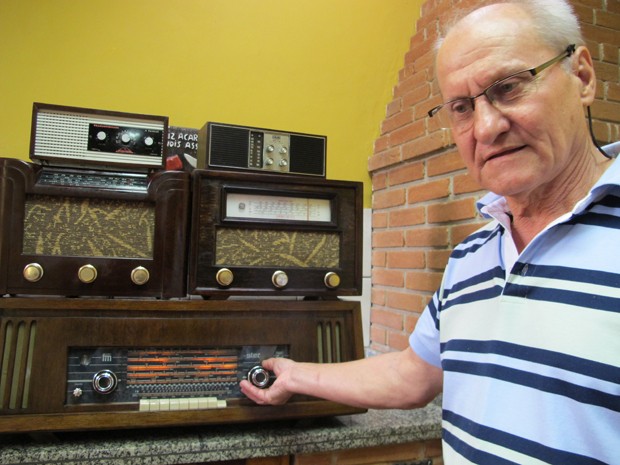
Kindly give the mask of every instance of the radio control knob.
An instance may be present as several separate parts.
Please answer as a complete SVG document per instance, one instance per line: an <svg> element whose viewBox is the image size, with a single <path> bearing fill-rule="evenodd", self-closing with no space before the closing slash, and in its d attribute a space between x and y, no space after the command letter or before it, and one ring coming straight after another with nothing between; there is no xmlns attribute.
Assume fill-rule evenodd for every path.
<svg viewBox="0 0 620 465"><path fill-rule="evenodd" d="M265 161L265 165L269 166L273 165L274 161L272 158L266 158Z"/></svg>
<svg viewBox="0 0 620 465"><path fill-rule="evenodd" d="M222 286L226 287L231 285L234 279L234 276L231 270L227 268L221 268L216 274L216 280L219 285Z"/></svg>
<svg viewBox="0 0 620 465"><path fill-rule="evenodd" d="M249 370L247 377L249 382L255 386L259 388L263 389L267 387L272 383L273 379L272 374L261 366L256 366Z"/></svg>
<svg viewBox="0 0 620 465"><path fill-rule="evenodd" d="M282 167L287 167L288 165L288 161L284 159L282 159L281 161L280 159L279 165Z"/></svg>
<svg viewBox="0 0 620 465"><path fill-rule="evenodd" d="M73 397L78 398L82 396L83 392L81 388L75 388L72 392Z"/></svg>
<svg viewBox="0 0 620 465"><path fill-rule="evenodd" d="M272 281L273 285L277 288L284 288L288 283L288 275L283 271L278 270L273 273L272 277Z"/></svg>
<svg viewBox="0 0 620 465"><path fill-rule="evenodd" d="M131 280L134 284L139 285L143 285L148 282L150 278L150 274L148 270L142 266L138 266L131 271Z"/></svg>
<svg viewBox="0 0 620 465"><path fill-rule="evenodd" d="M266 151L269 153L274 152L275 148L273 145L269 145L266 147Z"/></svg>
<svg viewBox="0 0 620 465"><path fill-rule="evenodd" d="M92 265L88 264L79 268L78 273L78 277L80 281L87 284L94 282L97 278L97 269Z"/></svg>
<svg viewBox="0 0 620 465"><path fill-rule="evenodd" d="M154 139L152 137L148 136L144 139L144 144L148 146L152 146L154 142Z"/></svg>
<svg viewBox="0 0 620 465"><path fill-rule="evenodd" d="M326 286L327 287L333 289L333 288L337 288L340 284L341 280L340 277L337 273L333 272L327 272L324 278L324 282Z"/></svg>
<svg viewBox="0 0 620 465"><path fill-rule="evenodd" d="M104 141L106 139L107 135L105 131L99 131L96 136L99 141Z"/></svg>
<svg viewBox="0 0 620 465"><path fill-rule="evenodd" d="M116 375L112 371L108 370L101 370L94 375L92 382L93 388L97 393L104 394L108 394L112 392L116 389L118 382Z"/></svg>
<svg viewBox="0 0 620 465"><path fill-rule="evenodd" d="M280 148L279 153L285 155L289 152L288 151L287 147L284 147L284 146Z"/></svg>
<svg viewBox="0 0 620 465"><path fill-rule="evenodd" d="M43 269L41 265L37 263L30 263L25 266L23 271L23 275L26 280L33 283L38 281L42 278L44 273Z"/></svg>
<svg viewBox="0 0 620 465"><path fill-rule="evenodd" d="M127 133L123 133L121 136L121 142L127 144L130 142L131 142L131 138L130 134Z"/></svg>

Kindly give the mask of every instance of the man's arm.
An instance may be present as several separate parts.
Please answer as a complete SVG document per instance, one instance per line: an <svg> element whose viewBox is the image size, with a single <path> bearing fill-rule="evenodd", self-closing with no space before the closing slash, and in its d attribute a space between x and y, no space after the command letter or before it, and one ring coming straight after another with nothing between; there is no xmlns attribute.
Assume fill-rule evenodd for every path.
<svg viewBox="0 0 620 465"><path fill-rule="evenodd" d="M435 398L442 388L442 370L423 361L410 347L400 352L388 353L350 362L331 364L302 363L284 358L274 358L263 361L263 367L274 372L277 378L274 384L267 389L258 389L246 380L241 382L241 390L249 398L260 404L280 405L288 401L293 394L309 395L356 407L367 408L398 408L403 409L423 406Z"/></svg>

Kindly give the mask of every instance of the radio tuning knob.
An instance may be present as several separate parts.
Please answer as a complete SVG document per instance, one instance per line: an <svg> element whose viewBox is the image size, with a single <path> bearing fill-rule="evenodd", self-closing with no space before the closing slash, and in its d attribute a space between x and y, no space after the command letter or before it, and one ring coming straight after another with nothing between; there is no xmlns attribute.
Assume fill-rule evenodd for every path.
<svg viewBox="0 0 620 465"><path fill-rule="evenodd" d="M126 144L130 142L131 140L131 136L127 133L123 133L121 136L121 142Z"/></svg>
<svg viewBox="0 0 620 465"><path fill-rule="evenodd" d="M150 278L150 274L148 270L142 266L138 266L131 271L131 280L134 284L139 285L143 285L148 282Z"/></svg>
<svg viewBox="0 0 620 465"><path fill-rule="evenodd" d="M273 377L269 371L265 369L261 366L254 366L248 373L247 378L250 383L259 388L263 389L267 387L272 383Z"/></svg>
<svg viewBox="0 0 620 465"><path fill-rule="evenodd" d="M289 152L288 151L287 147L283 147L285 146L281 147L279 151L281 155L282 154L285 155Z"/></svg>
<svg viewBox="0 0 620 465"><path fill-rule="evenodd" d="M324 282L326 286L327 287L333 289L333 288L337 288L340 284L340 278L338 274L334 272L327 272L324 278Z"/></svg>
<svg viewBox="0 0 620 465"><path fill-rule="evenodd" d="M93 376L92 384L93 388L97 393L102 394L108 394L112 392L116 389L118 382L116 375L112 371L108 370L101 370Z"/></svg>
<svg viewBox="0 0 620 465"><path fill-rule="evenodd" d="M144 144L148 146L152 146L154 142L154 139L152 137L148 136L144 139Z"/></svg>
<svg viewBox="0 0 620 465"><path fill-rule="evenodd" d="M273 145L269 145L266 147L266 151L270 153L273 152L274 152L275 148Z"/></svg>
<svg viewBox="0 0 620 465"><path fill-rule="evenodd" d="M106 139L107 135L105 132L106 131L99 131L96 136L99 141L104 141Z"/></svg>
<svg viewBox="0 0 620 465"><path fill-rule="evenodd" d="M234 279L234 276L231 270L227 268L221 268L216 274L216 280L219 285L222 286L226 287L231 285Z"/></svg>
<svg viewBox="0 0 620 465"><path fill-rule="evenodd" d="M72 392L73 397L78 398L82 396L83 392L84 391L80 388L75 388Z"/></svg>
<svg viewBox="0 0 620 465"><path fill-rule="evenodd" d="M280 159L279 165L282 167L287 167L288 165L288 161L284 159L282 159L281 161Z"/></svg>
<svg viewBox="0 0 620 465"><path fill-rule="evenodd" d="M278 270L273 273L272 277L272 281L273 285L277 288L284 288L288 283L288 277L286 273L284 271Z"/></svg>
<svg viewBox="0 0 620 465"><path fill-rule="evenodd" d="M79 268L78 273L78 277L80 281L87 284L94 282L97 278L97 269L92 265L88 264Z"/></svg>
<svg viewBox="0 0 620 465"><path fill-rule="evenodd" d="M23 275L26 280L33 283L38 281L42 278L44 273L41 265L37 263L30 263L25 266L23 271Z"/></svg>

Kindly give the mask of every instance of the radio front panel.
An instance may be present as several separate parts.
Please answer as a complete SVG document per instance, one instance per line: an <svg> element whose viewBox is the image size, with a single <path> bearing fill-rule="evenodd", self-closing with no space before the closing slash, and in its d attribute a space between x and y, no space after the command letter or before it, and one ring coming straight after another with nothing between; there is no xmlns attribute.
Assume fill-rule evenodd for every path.
<svg viewBox="0 0 620 465"><path fill-rule="evenodd" d="M9 294L79 296L125 296L166 298L186 296L187 240L189 217L190 175L183 172L159 171L150 177L143 193L91 187L41 184L37 182L43 170L41 166L18 160L0 158L0 175L2 179L0 243L0 294Z"/></svg>
<svg viewBox="0 0 620 465"><path fill-rule="evenodd" d="M193 206L189 279L189 294L206 296L251 294L313 296L361 295L362 269L362 184L356 182L323 180L310 178L282 178L277 180L267 175L197 170L193 174Z"/></svg>
<svg viewBox="0 0 620 465"><path fill-rule="evenodd" d="M326 172L326 136L308 134L219 123L208 122L198 131L198 168L229 171L234 170L259 172L264 174L315 176L325 178Z"/></svg>
<svg viewBox="0 0 620 465"><path fill-rule="evenodd" d="M34 103L33 108L30 153L32 159L55 165L84 167L105 166L111 169L155 170L164 168L168 126L168 117L147 115L81 108L40 103Z"/></svg>
<svg viewBox="0 0 620 465"><path fill-rule="evenodd" d="M217 424L356 413L361 410L307 396L295 396L284 406L258 406L240 393L239 382L244 378L261 388L268 387L276 376L262 367L260 362L271 357L285 357L304 362L322 363L343 362L363 357L360 307L358 302L265 300L245 301L94 299L0 298L0 433L125 428L203 424Z"/></svg>

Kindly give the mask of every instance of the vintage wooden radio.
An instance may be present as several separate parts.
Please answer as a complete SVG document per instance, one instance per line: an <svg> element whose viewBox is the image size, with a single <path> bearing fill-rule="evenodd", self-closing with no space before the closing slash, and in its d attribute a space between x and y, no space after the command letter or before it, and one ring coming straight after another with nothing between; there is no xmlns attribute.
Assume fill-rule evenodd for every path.
<svg viewBox="0 0 620 465"><path fill-rule="evenodd" d="M178 300L61 298L6 298L0 298L0 433L8 433L133 428L244 422L351 414L362 410L306 396L295 396L284 406L258 406L241 394L238 383L244 378L262 388L274 379L260 364L267 357L288 357L300 361L323 363L349 361L363 357L360 304L352 301L224 300L182 299Z"/></svg>
<svg viewBox="0 0 620 465"><path fill-rule="evenodd" d="M158 171L146 175L82 169L50 170L40 165L14 159L0 158L0 295L11 294L78 296L125 296L166 298L186 296L187 236L189 218L190 176L184 172Z"/></svg>
<svg viewBox="0 0 620 465"><path fill-rule="evenodd" d="M291 295L328 298L347 295L360 295L362 290L362 183L358 182L234 172L195 170L193 174L193 194L191 240L189 263L189 294L202 296L257 295Z"/></svg>

